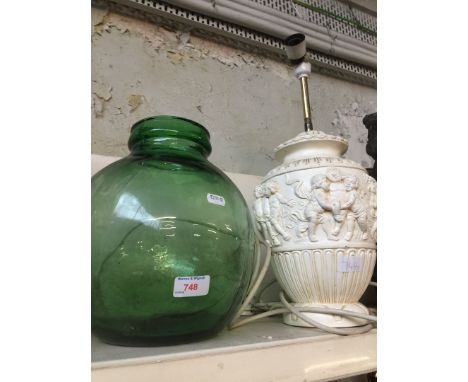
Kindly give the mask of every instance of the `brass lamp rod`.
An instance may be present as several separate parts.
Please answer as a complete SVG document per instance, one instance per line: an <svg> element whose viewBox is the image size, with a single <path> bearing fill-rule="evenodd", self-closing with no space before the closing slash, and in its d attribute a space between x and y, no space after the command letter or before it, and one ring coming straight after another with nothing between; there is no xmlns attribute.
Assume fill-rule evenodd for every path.
<svg viewBox="0 0 468 382"><path fill-rule="evenodd" d="M304 119L304 125L305 131L309 131L314 129L313 128L311 118L310 105L308 87L308 78L306 77L301 77L300 79L301 85L302 101L303 105Z"/></svg>
<svg viewBox="0 0 468 382"><path fill-rule="evenodd" d="M296 76L300 81L301 85L301 92L303 108L304 118L304 128L306 132L313 130L311 115L309 95L308 84L308 79L311 72L311 64L309 63L303 62L297 66L294 72Z"/></svg>
<svg viewBox="0 0 468 382"><path fill-rule="evenodd" d="M304 127L306 132L313 130L311 115L308 87L308 79L311 73L311 64L303 61L306 55L306 46L305 35L300 33L296 33L287 37L284 42L284 45L287 57L292 64L297 65L294 71L295 76L300 80L301 86L301 92L304 117Z"/></svg>

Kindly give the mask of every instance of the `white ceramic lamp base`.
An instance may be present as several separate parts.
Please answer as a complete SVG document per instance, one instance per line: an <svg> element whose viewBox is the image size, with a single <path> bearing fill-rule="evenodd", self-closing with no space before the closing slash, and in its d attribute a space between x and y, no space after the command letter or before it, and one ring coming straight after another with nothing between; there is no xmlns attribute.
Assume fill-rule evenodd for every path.
<svg viewBox="0 0 468 382"><path fill-rule="evenodd" d="M362 326L368 323L366 320L352 317L348 317L333 315L316 313L306 312L300 312L315 321L328 326L338 328ZM360 303L344 304L323 304L301 303L292 303L293 306L297 308L324 308L339 309L364 314L369 314L368 309ZM285 313L283 316L283 322L288 325L303 327L313 327L313 326L304 321L294 314L292 313Z"/></svg>
<svg viewBox="0 0 468 382"><path fill-rule="evenodd" d="M324 307L351 311L368 315L368 309L358 302L369 284L376 260L377 214L376 182L359 163L341 157L349 146L344 138L330 135L315 130L301 133L276 148L276 158L283 163L269 172L255 189L254 213L258 230L271 247L273 271L281 287L295 307ZM367 321L358 318L316 313L302 313L319 323L332 327L341 328L366 325ZM289 325L307 327L312 326L292 313L286 313L283 321Z"/></svg>

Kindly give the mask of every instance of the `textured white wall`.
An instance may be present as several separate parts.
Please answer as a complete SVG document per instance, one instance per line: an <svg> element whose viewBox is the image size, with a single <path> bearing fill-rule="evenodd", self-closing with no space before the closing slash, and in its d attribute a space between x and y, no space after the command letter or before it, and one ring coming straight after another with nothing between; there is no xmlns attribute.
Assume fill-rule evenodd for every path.
<svg viewBox="0 0 468 382"><path fill-rule="evenodd" d="M303 127L299 84L286 64L226 46L179 31L171 31L151 23L93 8L92 17L92 152L96 154L122 156L128 153L126 145L131 125L140 119L151 115L166 114L182 116L203 124L211 132L213 152L209 160L225 171L257 175L263 175L278 163L272 159L273 150L277 145L301 132ZM369 168L373 160L364 152L367 132L361 120L364 115L376 111L376 93L375 89L313 73L309 84L315 129L342 135L350 140L350 148L346 156Z"/></svg>

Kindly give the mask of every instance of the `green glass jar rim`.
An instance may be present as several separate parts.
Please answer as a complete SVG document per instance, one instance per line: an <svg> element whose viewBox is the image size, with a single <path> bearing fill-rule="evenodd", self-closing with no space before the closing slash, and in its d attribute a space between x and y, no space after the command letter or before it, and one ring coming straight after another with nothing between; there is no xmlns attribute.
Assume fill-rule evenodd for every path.
<svg viewBox="0 0 468 382"><path fill-rule="evenodd" d="M202 155L207 156L211 153L210 133L206 128L197 122L182 117L166 115L161 115L144 118L135 123L131 128L131 134L128 143L129 148L132 152L141 151L143 147L145 151L150 151L165 148L177 149L179 147L182 151L189 150L198 150Z"/></svg>
<svg viewBox="0 0 468 382"><path fill-rule="evenodd" d="M205 132L208 136L210 139L210 133L204 126L197 122L184 117L175 116L169 115L159 115L157 116L153 116L144 118L140 120L133 124L131 128L131 132L139 125L140 125L144 122L149 121L164 122L170 120L175 120L184 121L188 123L196 126L200 128L205 131Z"/></svg>

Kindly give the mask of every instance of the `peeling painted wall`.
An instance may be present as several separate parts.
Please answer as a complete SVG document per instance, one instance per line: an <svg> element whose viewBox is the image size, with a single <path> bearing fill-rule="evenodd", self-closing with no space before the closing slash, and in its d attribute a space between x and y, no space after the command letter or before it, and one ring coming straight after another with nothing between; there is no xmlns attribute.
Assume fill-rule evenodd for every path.
<svg viewBox="0 0 468 382"><path fill-rule="evenodd" d="M93 8L92 13L92 152L96 154L122 156L128 154L127 141L131 125L140 119L153 115L166 114L182 116L199 122L210 131L213 150L209 160L225 171L257 175L263 175L278 163L271 156L276 145L302 132L303 124L299 84L285 64L260 56L194 36L186 31L171 31L151 23ZM362 123L363 116L376 111L376 89L313 73L309 84L314 128L349 138L350 147L346 156L368 167L374 162L365 152L367 131Z"/></svg>

